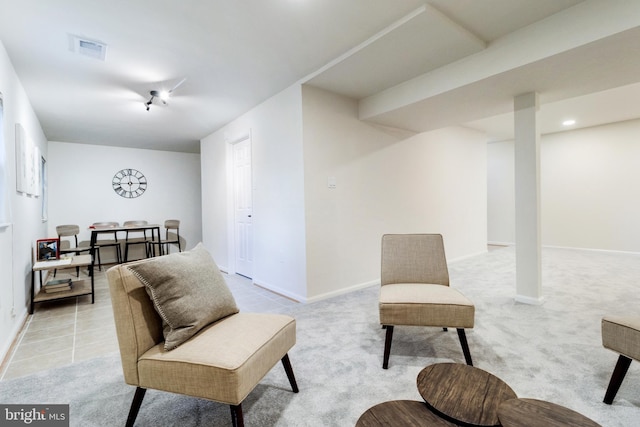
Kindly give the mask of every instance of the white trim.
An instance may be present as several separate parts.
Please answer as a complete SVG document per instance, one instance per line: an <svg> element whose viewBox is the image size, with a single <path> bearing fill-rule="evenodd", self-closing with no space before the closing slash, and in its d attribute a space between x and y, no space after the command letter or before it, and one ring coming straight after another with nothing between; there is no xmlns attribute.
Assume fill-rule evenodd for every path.
<svg viewBox="0 0 640 427"><path fill-rule="evenodd" d="M252 283L260 287L275 293L289 298L295 301L299 302L304 303L308 302L304 296L298 295L289 291L267 283L255 278L252 278Z"/></svg>
<svg viewBox="0 0 640 427"><path fill-rule="evenodd" d="M640 255L640 252L629 251L615 250L603 249L589 248L569 247L563 246L543 245L542 248L555 249L560 249L575 250L582 251L599 252L604 253L621 254L636 255Z"/></svg>
<svg viewBox="0 0 640 427"><path fill-rule="evenodd" d="M289 298L301 303L306 304L316 302L338 296L369 287L380 284L379 280L370 281L349 287L329 292L309 298L291 292L273 285L254 279L253 282L256 285L273 292Z"/></svg>
<svg viewBox="0 0 640 427"><path fill-rule="evenodd" d="M380 286L380 280L371 281L362 283L346 288L341 289L318 295L314 297L308 298L306 302L310 303L319 301L337 296L343 295L348 293L370 287L376 285Z"/></svg>
<svg viewBox="0 0 640 427"><path fill-rule="evenodd" d="M535 298L527 296L520 295L516 295L513 299L517 302L522 303L530 305L542 305L544 302L545 298L543 297Z"/></svg>
<svg viewBox="0 0 640 427"><path fill-rule="evenodd" d="M474 253L458 257L448 260L447 261L448 264L457 262L470 258L478 256L484 254L488 252L488 250L483 250L485 251L481 251Z"/></svg>
<svg viewBox="0 0 640 427"><path fill-rule="evenodd" d="M29 318L26 310L24 310L20 319L14 323L14 327L10 335L14 339L8 339L4 348L0 352L0 360L5 361L5 367L4 371L0 372L0 381L2 381L8 369L12 362L16 352L20 345L33 317ZM13 348L14 351L9 354L10 350L12 349L12 345L17 338L17 342Z"/></svg>
<svg viewBox="0 0 640 427"><path fill-rule="evenodd" d="M0 223L0 229L8 228L12 226L12 223L8 222L6 223Z"/></svg>
<svg viewBox="0 0 640 427"><path fill-rule="evenodd" d="M228 133L224 133L224 141L226 145L227 198L226 202L227 208L227 251L228 269L227 273L231 275L236 274L235 216L234 185L234 173L233 150L234 145L248 139L252 145L252 130L249 128L232 134ZM253 189L253 172L251 188Z"/></svg>
<svg viewBox="0 0 640 427"><path fill-rule="evenodd" d="M235 255L234 220L235 216L233 210L234 205L233 194L233 145L230 143L226 143L226 167L227 189L226 193L227 221L227 261L228 265L227 269L227 273L231 275L236 273Z"/></svg>
<svg viewBox="0 0 640 427"><path fill-rule="evenodd" d="M251 130L250 128L243 131L239 132L234 135L231 135L231 136L227 133L224 134L224 139L225 143L232 145L234 145L247 139L251 139Z"/></svg>
<svg viewBox="0 0 640 427"><path fill-rule="evenodd" d="M505 242L493 241L489 241L488 240L487 245L498 246L515 246L515 242Z"/></svg>

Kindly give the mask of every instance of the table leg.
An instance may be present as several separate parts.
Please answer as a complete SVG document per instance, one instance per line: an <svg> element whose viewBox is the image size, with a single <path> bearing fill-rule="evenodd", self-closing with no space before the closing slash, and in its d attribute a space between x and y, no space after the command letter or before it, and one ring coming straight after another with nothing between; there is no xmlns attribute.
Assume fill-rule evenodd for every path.
<svg viewBox="0 0 640 427"><path fill-rule="evenodd" d="M89 267L89 272L90 276L92 279L92 300L93 298L93 268L95 264L96 243L97 241L97 232L95 229L91 231L90 246L91 263Z"/></svg>
<svg viewBox="0 0 640 427"><path fill-rule="evenodd" d="M94 270L94 266L93 257L90 265L89 266L89 272L91 279L91 302L93 305L95 297L94 282L94 273L93 275Z"/></svg>
<svg viewBox="0 0 640 427"><path fill-rule="evenodd" d="M31 281L31 297L29 310L29 314L33 314L34 309L35 287L35 271L32 270Z"/></svg>

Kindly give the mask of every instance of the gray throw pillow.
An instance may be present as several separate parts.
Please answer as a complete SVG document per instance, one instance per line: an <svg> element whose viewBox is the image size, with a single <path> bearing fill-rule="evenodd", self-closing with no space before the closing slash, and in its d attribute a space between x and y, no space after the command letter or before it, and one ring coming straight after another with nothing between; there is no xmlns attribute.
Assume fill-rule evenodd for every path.
<svg viewBox="0 0 640 427"><path fill-rule="evenodd" d="M156 310L162 319L166 350L171 350L183 343L204 327L220 319L239 312L233 296L217 266L211 256L200 242L193 250L150 259L143 262L127 266L137 278L144 284Z"/></svg>

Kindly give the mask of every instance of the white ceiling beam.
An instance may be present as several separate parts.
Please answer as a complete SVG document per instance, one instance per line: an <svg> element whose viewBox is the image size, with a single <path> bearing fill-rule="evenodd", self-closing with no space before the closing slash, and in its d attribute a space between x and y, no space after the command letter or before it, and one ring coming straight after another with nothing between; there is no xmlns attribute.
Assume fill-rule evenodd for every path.
<svg viewBox="0 0 640 427"><path fill-rule="evenodd" d="M589 0L562 11L534 24L530 25L493 42L485 50L407 81L369 97L362 99L359 103L359 117L363 120L372 119L376 117L447 92L576 48L609 36L640 26L640 2L620 0Z"/></svg>
<svg viewBox="0 0 640 427"><path fill-rule="evenodd" d="M343 61L374 43L391 32L405 24L416 17L422 14L427 10L427 6L425 5L418 8L386 27L363 42L350 49L346 52L312 73L302 78L297 84L303 84Z"/></svg>

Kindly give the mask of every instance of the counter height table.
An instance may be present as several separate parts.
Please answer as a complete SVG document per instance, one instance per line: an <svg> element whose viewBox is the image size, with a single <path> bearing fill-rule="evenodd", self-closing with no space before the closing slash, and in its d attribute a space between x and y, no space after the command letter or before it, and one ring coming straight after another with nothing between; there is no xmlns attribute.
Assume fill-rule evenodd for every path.
<svg viewBox="0 0 640 427"><path fill-rule="evenodd" d="M103 227L93 226L89 227L91 234L90 242L91 252L95 264L95 252L97 249L96 243L98 234L110 234L116 232L126 232L145 231L150 230L152 240L154 240L157 235L158 241L160 238L160 224L145 224L147 225L125 226L109 226Z"/></svg>

